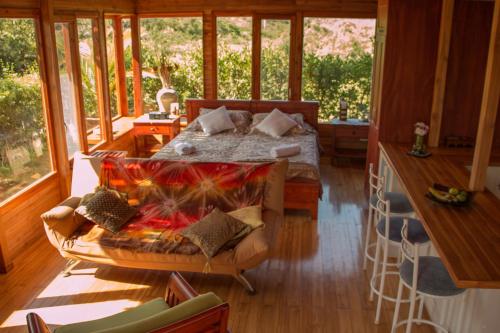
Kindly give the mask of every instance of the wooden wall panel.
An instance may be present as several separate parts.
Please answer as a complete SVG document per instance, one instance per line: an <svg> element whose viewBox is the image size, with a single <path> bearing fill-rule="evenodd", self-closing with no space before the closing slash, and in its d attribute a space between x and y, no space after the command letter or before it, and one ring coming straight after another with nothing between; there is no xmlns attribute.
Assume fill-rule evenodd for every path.
<svg viewBox="0 0 500 333"><path fill-rule="evenodd" d="M53 0L55 10L64 10L73 11L77 10L86 11L92 11L101 10L110 13L129 13L131 14L135 12L135 0L84 0L86 1L78 0Z"/></svg>
<svg viewBox="0 0 500 333"><path fill-rule="evenodd" d="M433 90L440 25L441 2L434 0L413 0L409 1L389 1L388 26L386 38L385 60L383 74L383 78L379 133L381 141L408 143L413 142L413 124L419 121L429 122L432 103Z"/></svg>
<svg viewBox="0 0 500 333"><path fill-rule="evenodd" d="M457 1L455 6L448 64L447 83L444 102L441 132L441 143L448 136L463 136L475 138L478 125L488 51L493 9L493 2L483 2Z"/></svg>
<svg viewBox="0 0 500 333"><path fill-rule="evenodd" d="M0 220L3 230L5 241L3 250L9 261L18 255L21 251L39 238L44 237L44 231L40 216L44 212L58 204L61 200L58 174L55 174L44 181L42 186L37 186L35 191L30 191L29 195L25 195L21 198L17 198L6 204L0 208Z"/></svg>
<svg viewBox="0 0 500 333"><path fill-rule="evenodd" d="M232 11L243 11L280 12L309 11L334 12L341 16L375 17L377 6L377 0L279 0L271 1L249 0L232 1L228 0L218 0L208 2L204 0L181 1L173 0L141 0L137 2L136 11L140 13L165 12L167 7L173 11L201 11L209 9L217 11L229 10Z"/></svg>
<svg viewBox="0 0 500 333"><path fill-rule="evenodd" d="M40 8L40 0L2 0L0 3L0 8L7 8L26 9L36 9Z"/></svg>

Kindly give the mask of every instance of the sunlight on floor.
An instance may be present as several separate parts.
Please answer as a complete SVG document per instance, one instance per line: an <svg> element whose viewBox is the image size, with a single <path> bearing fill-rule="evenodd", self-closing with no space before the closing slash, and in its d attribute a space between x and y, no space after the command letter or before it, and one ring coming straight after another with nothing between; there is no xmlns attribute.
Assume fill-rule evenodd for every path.
<svg viewBox="0 0 500 333"><path fill-rule="evenodd" d="M72 275L69 277L64 277L59 275L51 281L49 285L38 295L37 299L42 298L52 297L69 296L78 294L79 295L85 294L85 290L91 290L92 285L96 283L95 273L98 268L90 268L88 269L76 269L72 270ZM101 292L118 291L122 290L124 291L144 289L150 288L146 285L139 285L135 284L132 288L129 283L125 283L114 281L111 283L107 283L104 288L100 290Z"/></svg>
<svg viewBox="0 0 500 333"><path fill-rule="evenodd" d="M44 321L48 324L60 325L97 319L112 315L127 309L138 306L142 302L126 300L118 300L104 302L56 306L19 310L12 313L2 324L0 328L12 327L17 326L21 326L26 324L26 315L31 312L35 312L42 317Z"/></svg>

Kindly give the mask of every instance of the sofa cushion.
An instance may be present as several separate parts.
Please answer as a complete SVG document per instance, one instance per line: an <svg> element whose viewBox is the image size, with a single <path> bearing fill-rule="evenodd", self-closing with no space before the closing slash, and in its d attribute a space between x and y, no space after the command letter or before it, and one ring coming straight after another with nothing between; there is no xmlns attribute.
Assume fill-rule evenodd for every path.
<svg viewBox="0 0 500 333"><path fill-rule="evenodd" d="M190 225L180 233L200 248L207 258L211 258L218 252L221 247L229 241L236 235L246 229L247 233L251 231L251 227L239 220L215 208L214 210L198 222Z"/></svg>
<svg viewBox="0 0 500 333"><path fill-rule="evenodd" d="M91 197L85 200L84 204L80 206L74 211L107 230L115 233L119 231L123 225L136 215L137 209L131 206L122 198L114 192L104 189L100 189Z"/></svg>
<svg viewBox="0 0 500 333"><path fill-rule="evenodd" d="M82 197L86 194L94 192L94 190L99 184L99 178L101 170L101 166L102 158L89 156L76 152L73 157L73 168L71 190L71 196L76 197Z"/></svg>

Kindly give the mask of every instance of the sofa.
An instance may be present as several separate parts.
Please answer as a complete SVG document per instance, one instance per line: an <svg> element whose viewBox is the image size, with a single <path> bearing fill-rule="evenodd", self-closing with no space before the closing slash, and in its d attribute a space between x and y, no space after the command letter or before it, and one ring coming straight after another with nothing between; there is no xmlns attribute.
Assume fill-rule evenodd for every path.
<svg viewBox="0 0 500 333"><path fill-rule="evenodd" d="M174 271L201 272L207 272L207 259L202 253L190 254L169 253L168 251L137 251L126 246L108 246L102 239L103 230L99 226L93 225L80 215L74 213L84 194L92 193L97 186L109 181L109 173L106 181L104 175L102 159L76 154L74 160L71 192L71 196L41 216L47 236L50 242L68 262L64 275L70 275L72 270L80 261L84 261L130 268ZM257 266L267 259L269 252L269 240L265 232L266 228L257 228L252 231L233 248L221 251L210 260L210 274L224 274L233 276L252 294L255 290L242 273ZM269 172L266 176L264 188L261 201L262 219L265 225L281 223L283 219L283 190L288 163L285 159L272 164ZM147 160L116 163L129 165L149 165ZM133 170L138 173L144 170Z"/></svg>

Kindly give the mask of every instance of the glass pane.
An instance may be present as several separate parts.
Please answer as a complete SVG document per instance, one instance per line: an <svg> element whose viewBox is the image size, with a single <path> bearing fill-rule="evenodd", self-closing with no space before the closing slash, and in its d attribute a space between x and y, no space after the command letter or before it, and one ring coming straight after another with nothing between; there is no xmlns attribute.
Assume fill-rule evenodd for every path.
<svg viewBox="0 0 500 333"><path fill-rule="evenodd" d="M77 23L79 50L82 86L85 121L85 125L87 132L87 139L89 148L102 141L101 128L101 121L99 112L96 79L96 67L94 59L94 46L92 32L93 31L94 19L82 18L78 18Z"/></svg>
<svg viewBox="0 0 500 333"><path fill-rule="evenodd" d="M251 99L252 49L252 17L217 17L217 45L218 61L217 66L218 74L218 97L221 99Z"/></svg>
<svg viewBox="0 0 500 333"><path fill-rule="evenodd" d="M37 49L35 23L33 19L2 19L0 21L0 163L0 202L11 196L46 175L52 170L49 149L47 143L47 136L40 84L40 79Z"/></svg>
<svg viewBox="0 0 500 333"><path fill-rule="evenodd" d="M146 18L140 20L141 42L142 73L144 108L145 112L155 111L160 109L155 97L160 89L165 88L162 99L165 111L170 111L171 103L177 101L182 110L185 98L199 98L203 96L203 61L202 42L203 34L202 19L198 17L184 17L180 18Z"/></svg>
<svg viewBox="0 0 500 333"><path fill-rule="evenodd" d="M134 116L134 105L133 82L132 59L132 50L131 27L131 19L122 19L122 26L124 54L124 60L126 75L126 85L129 116Z"/></svg>
<svg viewBox="0 0 500 333"><path fill-rule="evenodd" d="M339 116L339 106L342 97L348 104L348 118L368 119L371 88L371 78L375 29L375 19L369 19L304 18L304 46L302 79L302 97L306 100L318 100L320 104L319 118L323 121L328 121Z"/></svg>
<svg viewBox="0 0 500 333"><path fill-rule="evenodd" d="M105 19L106 39L106 49L108 69L108 80L110 99L110 104L111 114L113 118L119 115L118 108L118 93L117 89L118 85L117 78L115 71L116 70L115 55L114 27L114 23L113 19Z"/></svg>
<svg viewBox="0 0 500 333"><path fill-rule="evenodd" d="M62 103L66 133L66 138L68 157L71 158L75 152L80 151L80 147L77 116L77 104L75 96L75 79L72 70L73 66L70 48L70 27L68 23L55 23L55 27L56 45L58 61L60 86L61 86Z"/></svg>
<svg viewBox="0 0 500 333"><path fill-rule="evenodd" d="M288 100L290 49L290 33L291 25L290 20L276 19L263 19L261 25L261 99L266 100Z"/></svg>

